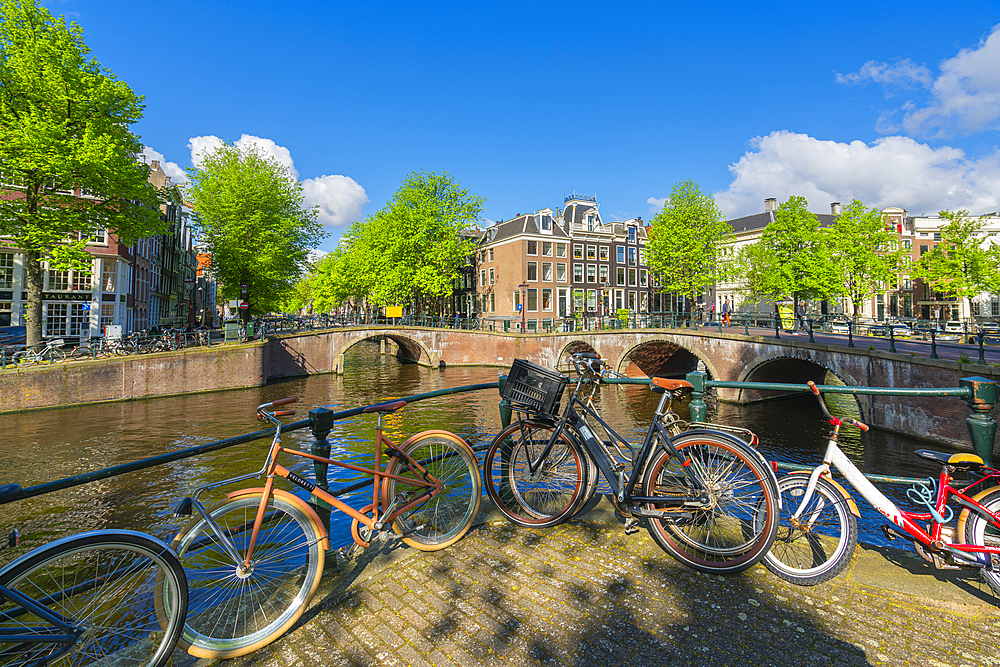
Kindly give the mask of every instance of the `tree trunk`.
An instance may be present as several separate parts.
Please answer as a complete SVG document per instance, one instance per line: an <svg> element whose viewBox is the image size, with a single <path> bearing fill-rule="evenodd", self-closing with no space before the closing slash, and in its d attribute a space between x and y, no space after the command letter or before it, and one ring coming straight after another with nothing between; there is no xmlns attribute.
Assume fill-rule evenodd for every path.
<svg viewBox="0 0 1000 667"><path fill-rule="evenodd" d="M22 257L26 271L27 312L26 333L26 347L40 347L42 342L42 331L43 313L42 296L44 281L44 276L40 253L36 250L26 250Z"/></svg>

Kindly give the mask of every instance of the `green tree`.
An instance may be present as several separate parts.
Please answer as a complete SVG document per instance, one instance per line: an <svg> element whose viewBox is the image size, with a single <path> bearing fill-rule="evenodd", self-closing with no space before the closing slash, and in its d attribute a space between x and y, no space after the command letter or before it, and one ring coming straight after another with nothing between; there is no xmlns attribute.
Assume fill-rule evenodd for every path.
<svg viewBox="0 0 1000 667"><path fill-rule="evenodd" d="M855 199L843 209L829 235L837 281L834 291L851 299L854 318L858 316L859 310L864 300L887 284L894 284L905 267L906 251L900 247L894 231L887 226L882 214L874 208L866 209L863 203Z"/></svg>
<svg viewBox="0 0 1000 667"><path fill-rule="evenodd" d="M308 252L327 235L316 220L315 210L303 210L302 186L285 167L266 155L255 144L244 150L225 143L203 157L198 167L189 169L190 183L185 189L185 197L195 210L195 222L200 240L212 257L211 262L224 299L240 299L245 284L250 313L263 313L277 308L306 268Z"/></svg>
<svg viewBox="0 0 1000 667"><path fill-rule="evenodd" d="M4 192L0 199L0 236L6 245L20 250L26 271L27 313L27 345L41 342L42 316L43 261L55 270L88 270L93 259L85 250L87 240L106 228L126 244L162 230L157 193L148 182L149 169L136 158L144 146L128 128L142 117L142 99L89 55L80 26L53 16L32 0L0 0L0 179Z"/></svg>
<svg viewBox="0 0 1000 667"><path fill-rule="evenodd" d="M830 245L815 215L808 211L808 203L804 197L793 196L780 204L775 214L775 220L765 228L758 242L748 247L742 252L743 279L746 292L758 297L767 296L775 300L792 297L796 309L800 299L825 298L836 291L837 278L831 259Z"/></svg>
<svg viewBox="0 0 1000 667"><path fill-rule="evenodd" d="M363 299L371 306L402 305L412 304L416 313L440 308L442 298L452 294L454 283L466 258L475 250L475 242L463 234L478 220L486 201L460 185L451 174L417 171L408 175L399 189L380 211L351 227L341 240L346 252L336 261L336 270L329 273L329 280L337 280L337 285L325 285L326 293L353 300L357 307Z"/></svg>
<svg viewBox="0 0 1000 667"><path fill-rule="evenodd" d="M964 209L956 212L942 211L938 214L949 221L941 230L941 241L931 250L923 254L914 265L912 275L928 283L934 290L963 299L970 299L983 291L995 291L997 283L1000 279L1000 249L995 245L986 249L982 247L979 235L986 222L985 216L973 218Z"/></svg>
<svg viewBox="0 0 1000 667"><path fill-rule="evenodd" d="M675 184L668 200L653 220L647 245L648 263L657 271L662 291L684 295L693 302L710 287L728 275L728 266L722 259L721 249L725 236L733 232L712 196L701 192L697 184L689 179Z"/></svg>

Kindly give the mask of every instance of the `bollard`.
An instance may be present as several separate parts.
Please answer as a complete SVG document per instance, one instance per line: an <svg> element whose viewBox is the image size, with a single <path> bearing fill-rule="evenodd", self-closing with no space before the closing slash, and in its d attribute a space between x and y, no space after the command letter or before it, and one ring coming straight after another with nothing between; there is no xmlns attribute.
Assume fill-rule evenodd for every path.
<svg viewBox="0 0 1000 667"><path fill-rule="evenodd" d="M699 371L694 371L686 375L686 380L693 385L692 398L689 408L690 416L690 420L694 422L702 422L707 420L707 407L703 400L705 391L706 373Z"/></svg>
<svg viewBox="0 0 1000 667"><path fill-rule="evenodd" d="M776 316L774 319L775 335L775 339L780 339L780 321Z"/></svg>
<svg viewBox="0 0 1000 667"><path fill-rule="evenodd" d="M309 411L309 426L314 438L311 448L311 455L329 458L331 447L327 439L333 425L333 411L325 408L316 408ZM309 504L316 510L329 535L330 525L331 505L319 498L315 494L311 494ZM329 485L327 475L329 464L314 460L314 475L316 486L324 491L329 491Z"/></svg>
<svg viewBox="0 0 1000 667"><path fill-rule="evenodd" d="M988 414L997 401L1000 391L996 382L980 377L969 377L960 380L960 386L969 388L972 394L966 400L973 413L967 420L968 429L975 453L981 457L987 466L993 467L992 456L996 432L996 423Z"/></svg>
<svg viewBox="0 0 1000 667"><path fill-rule="evenodd" d="M889 352L896 353L894 337L894 331L892 326L887 324L888 331L889 335L890 347Z"/></svg>
<svg viewBox="0 0 1000 667"><path fill-rule="evenodd" d="M936 351L937 344L936 343L936 330L931 329L931 352L930 359L937 359L939 358Z"/></svg>
<svg viewBox="0 0 1000 667"><path fill-rule="evenodd" d="M745 336L749 336L748 326L749 320L745 318L744 323L744 330L745 328L744 334Z"/></svg>
<svg viewBox="0 0 1000 667"><path fill-rule="evenodd" d="M811 319L807 319L808 332L809 336L809 342L814 343L813 321Z"/></svg>
<svg viewBox="0 0 1000 667"><path fill-rule="evenodd" d="M978 343L979 357L978 362L981 366L986 364L984 353L984 333L979 331L978 336Z"/></svg>
<svg viewBox="0 0 1000 667"><path fill-rule="evenodd" d="M851 348L855 347L853 341L853 329L854 325L853 321L848 323L848 334L849 338L848 343L848 347Z"/></svg>

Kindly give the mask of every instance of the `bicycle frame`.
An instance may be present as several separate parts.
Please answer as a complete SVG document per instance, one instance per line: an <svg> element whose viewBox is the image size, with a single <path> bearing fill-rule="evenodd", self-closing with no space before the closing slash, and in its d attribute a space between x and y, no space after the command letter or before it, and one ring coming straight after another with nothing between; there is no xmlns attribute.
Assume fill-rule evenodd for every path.
<svg viewBox="0 0 1000 667"><path fill-rule="evenodd" d="M46 621L61 634L50 633L47 627L45 632L31 632L37 628L26 627L22 630L0 629L0 642L15 644L64 644L64 648L53 655L40 659L34 665L44 665L61 658L71 651L85 631L84 629L54 612L42 603L13 590L0 585L0 598L6 598L20 607L6 617L11 618L29 612Z"/></svg>
<svg viewBox="0 0 1000 667"><path fill-rule="evenodd" d="M274 493L275 477L281 477L311 493L321 500L374 530L381 530L397 517L423 503L443 490L443 484L384 435L382 429L382 413L378 412L375 460L376 468L368 468L283 447L280 443L281 421L269 413L264 413L275 426L275 433L264 466L259 472L200 487L191 496L193 505L215 533L231 558L245 568L249 567L264 519L268 503ZM256 513L247 552L241 556L227 533L220 528L197 498L202 492L260 476L266 477L260 504ZM371 517L351 507L333 495L277 463L277 458L281 452L373 476ZM396 497L383 509L381 489L389 478L412 485L424 487L424 492L416 498L399 505L400 499ZM381 464L383 451L394 457L401 457L422 475L423 480L386 473Z"/></svg>
<svg viewBox="0 0 1000 667"><path fill-rule="evenodd" d="M995 527L1000 528L1000 515L995 515L965 492L972 487L988 479L1000 477L1000 472L994 471L988 476L972 482L961 489L955 489L951 484L950 474L944 469L940 474L934 513L909 512L901 510L869 481L839 447L836 438L841 424L835 424L834 434L829 440L823 463L812 471L804 496L792 518L796 522L813 495L819 477L829 474L832 464L876 510L923 545L937 551L980 552L1000 554L1000 547L979 547L975 545L960 543L943 543L942 538L942 527L945 522L939 521L951 496L955 496L960 503L989 518ZM929 534L918 522L930 522L931 526Z"/></svg>

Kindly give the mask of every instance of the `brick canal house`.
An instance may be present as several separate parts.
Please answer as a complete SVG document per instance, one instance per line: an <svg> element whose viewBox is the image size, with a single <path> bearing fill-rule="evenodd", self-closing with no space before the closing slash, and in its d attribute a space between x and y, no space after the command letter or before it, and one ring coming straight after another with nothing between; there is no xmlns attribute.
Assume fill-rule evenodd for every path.
<svg viewBox="0 0 1000 667"><path fill-rule="evenodd" d="M668 311L674 302L653 291L649 269L644 262L647 230L641 219L607 222L602 219L596 197L574 194L564 198L564 208L555 211L547 207L531 214L519 214L510 220L498 222L484 231L476 258L478 277L478 312L485 325L498 329L520 330L523 321L526 332L539 331L574 320L597 320L625 312L641 314Z"/></svg>
<svg viewBox="0 0 1000 667"><path fill-rule="evenodd" d="M103 335L109 326L120 326L123 333L159 326L185 326L190 323L196 261L192 243L192 231L177 191L156 160L151 163L150 182L172 193L160 206L161 215L170 225L165 233L145 238L130 246L123 245L114 234L103 231L88 239L86 248L93 258L90 269L82 271L57 271L44 264L43 309L43 337L73 340ZM21 253L15 248L0 245L0 326L23 325L26 307L25 276ZM15 179L0 172L0 187L6 196L17 196L19 185ZM88 197L78 189L73 194L79 197Z"/></svg>

